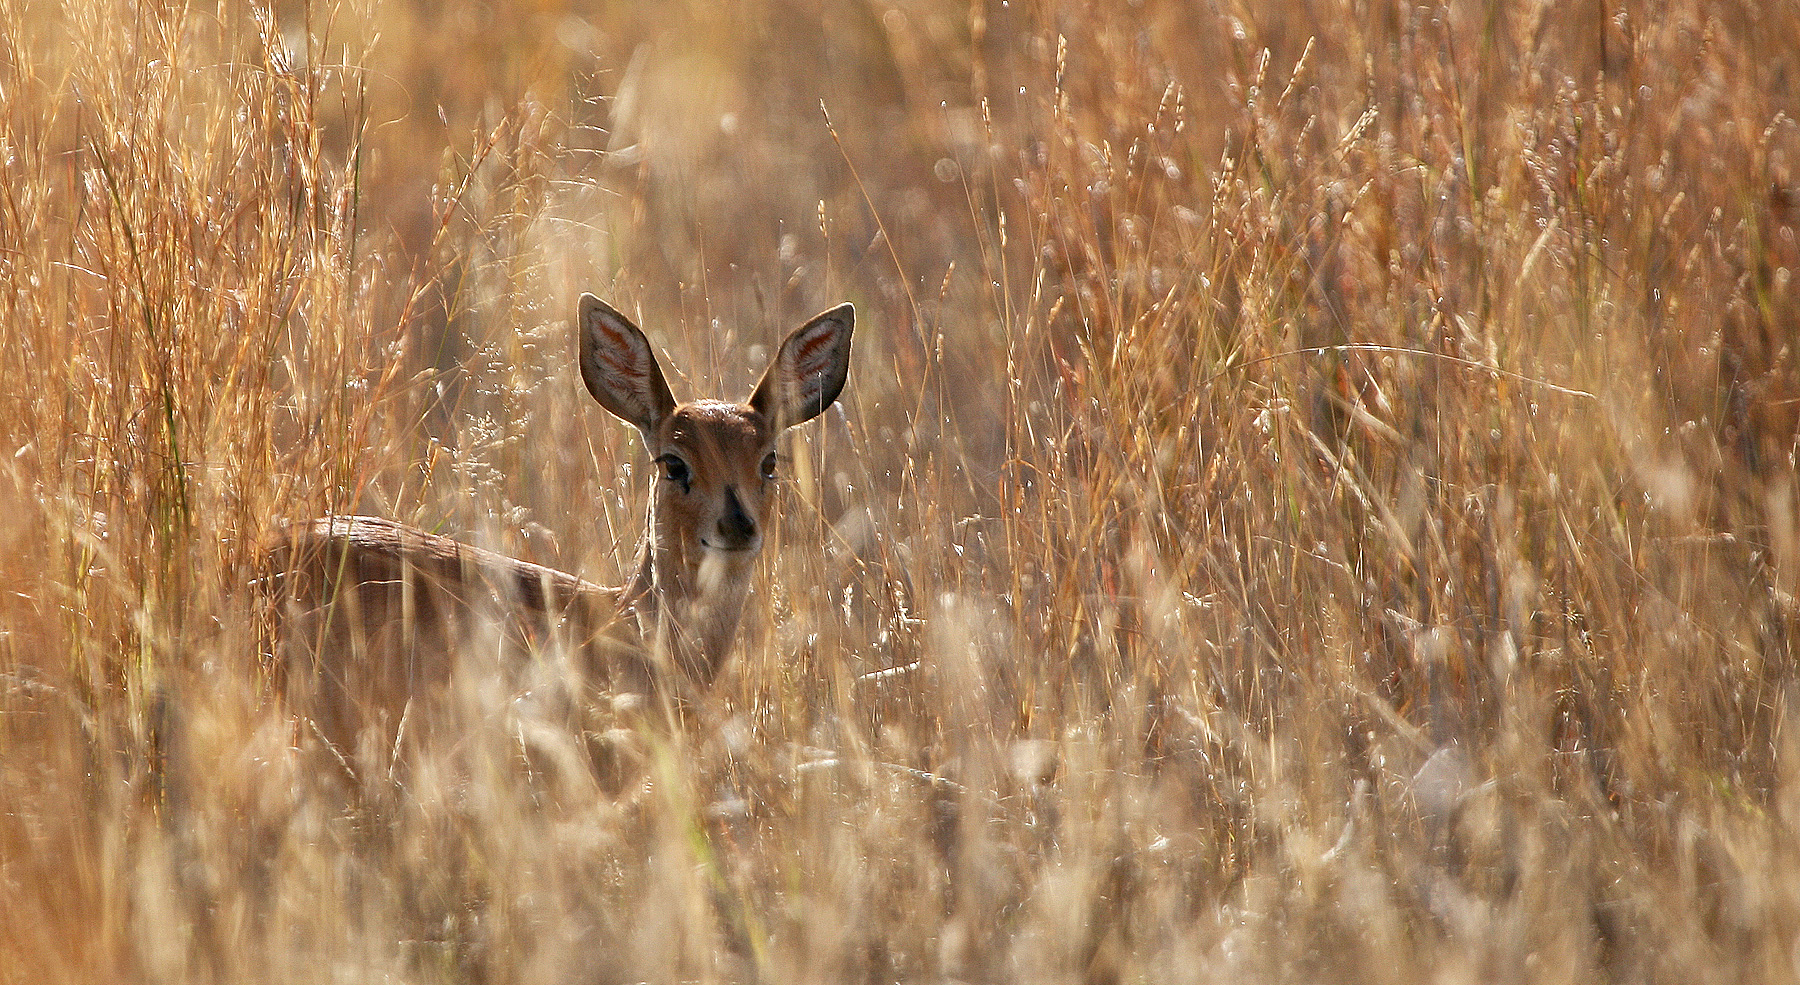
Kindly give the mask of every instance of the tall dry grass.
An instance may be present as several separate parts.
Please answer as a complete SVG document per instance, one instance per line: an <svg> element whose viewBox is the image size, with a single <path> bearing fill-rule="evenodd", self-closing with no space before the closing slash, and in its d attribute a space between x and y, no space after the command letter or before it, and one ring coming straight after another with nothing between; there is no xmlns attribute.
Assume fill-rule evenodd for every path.
<svg viewBox="0 0 1800 985"><path fill-rule="evenodd" d="M770 1L754 5L221 5L7 4L0 8L0 431L0 613L0 981L230 980L619 981L1791 980L1800 925L1793 702L1797 517L1795 9L1752 4L1229 5ZM270 695L259 556L278 521L334 510L383 513L607 582L628 558L644 492L638 448L579 395L568 319L581 289L606 294L669 351L686 395L746 392L778 333L834 300L858 303L857 357L843 406L792 443L786 506L735 668L695 733L650 739L653 782L624 801L534 777L507 737L509 695L468 688L469 737L381 813L342 802L294 754L295 726Z"/></svg>

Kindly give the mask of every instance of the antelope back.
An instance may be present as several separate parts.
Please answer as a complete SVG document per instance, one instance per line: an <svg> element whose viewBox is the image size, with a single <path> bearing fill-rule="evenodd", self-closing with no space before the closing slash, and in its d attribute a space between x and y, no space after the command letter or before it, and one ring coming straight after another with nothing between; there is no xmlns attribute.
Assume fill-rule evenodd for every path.
<svg viewBox="0 0 1800 985"><path fill-rule="evenodd" d="M752 395L742 403L708 400L677 404L649 341L627 318L592 295L583 295L578 312L579 366L588 390L605 409L637 428L657 469L636 576L623 589L606 589L569 575L375 517L326 517L294 528L270 558L283 586L278 667L286 694L303 709L303 719L340 755L361 763L396 750L404 734L430 735L444 694L459 673L489 672L506 694L532 692L533 683L508 676L510 667L565 669L574 680L554 689L592 707L603 696L685 700L714 679L733 642L753 564L764 540L777 472L776 440L784 429L817 416L837 398L846 381L853 313L846 303L814 317L786 339Z"/></svg>
<svg viewBox="0 0 1800 985"><path fill-rule="evenodd" d="M538 667L548 675L575 677L570 693L656 695L664 682L649 661L637 626L619 606L620 591L374 516L325 517L293 528L271 554L271 569L280 573L278 687L305 714L307 727L348 760L388 754L406 722L415 739L428 738L436 717L421 712L442 703L445 690L457 672L509 678L509 691L521 686L508 665L543 656L567 658L566 663ZM359 750L359 740L373 736L375 748Z"/></svg>

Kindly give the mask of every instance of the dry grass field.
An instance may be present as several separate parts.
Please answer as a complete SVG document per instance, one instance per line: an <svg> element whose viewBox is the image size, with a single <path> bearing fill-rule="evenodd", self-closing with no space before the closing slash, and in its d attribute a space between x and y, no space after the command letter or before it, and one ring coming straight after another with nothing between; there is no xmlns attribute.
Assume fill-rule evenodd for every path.
<svg viewBox="0 0 1800 985"><path fill-rule="evenodd" d="M775 0L583 5L562 0L236 3L0 2L0 982L1780 982L1800 979L1800 484L1800 7L1740 0L1418 3L1017 0ZM590 290L635 317L677 368L676 396L747 394L781 334L839 300L858 306L853 371L841 405L787 439L781 506L733 665L688 729L642 736L650 773L627 797L540 774L520 752L514 695L464 681L454 748L429 750L379 808L323 780L275 689L264 555L282 523L332 512L377 513L613 585L630 561L650 477L638 439L588 400L573 362L575 299Z"/></svg>

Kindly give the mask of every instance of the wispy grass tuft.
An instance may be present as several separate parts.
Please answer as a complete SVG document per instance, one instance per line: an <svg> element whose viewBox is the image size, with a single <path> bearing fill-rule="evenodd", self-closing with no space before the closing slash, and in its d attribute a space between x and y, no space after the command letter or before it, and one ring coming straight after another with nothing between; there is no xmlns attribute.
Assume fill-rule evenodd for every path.
<svg viewBox="0 0 1800 985"><path fill-rule="evenodd" d="M1796 769L1790 732L1800 546L1796 68L1794 11L1746 3L1568 5L944 3L774 3L581 11L558 5L0 6L0 578L0 981L232 980L621 981L1785 980L1794 977ZM682 371L677 396L741 395L783 331L839 299L858 304L857 356L844 402L787 447L785 507L736 663L693 734L640 738L652 778L624 797L533 773L518 750L511 696L488 680L463 682L467 734L423 753L401 798L379 814L335 798L295 753L296 725L272 697L262 555L283 520L372 511L614 583L640 530L645 468L634 438L588 405L571 366L573 299L591 289L635 316Z"/></svg>

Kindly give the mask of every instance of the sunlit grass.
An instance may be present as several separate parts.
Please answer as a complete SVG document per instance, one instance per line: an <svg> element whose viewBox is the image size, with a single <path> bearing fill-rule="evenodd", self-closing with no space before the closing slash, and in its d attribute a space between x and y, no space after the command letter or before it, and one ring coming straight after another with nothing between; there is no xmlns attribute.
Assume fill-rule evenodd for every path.
<svg viewBox="0 0 1800 985"><path fill-rule="evenodd" d="M596 13L550 3L186 8L81 3L0 6L0 575L0 981L220 980L621 981L1787 980L1800 913L1792 740L1800 407L1796 322L1796 14L1755 4L1434 7L1302 3L1235 14L1190 4L769 3L732 9L628 5ZM676 396L747 393L781 333L837 300L858 305L857 352L842 405L788 441L784 506L734 664L691 733L643 737L650 779L625 797L532 775L502 727L423 753L399 800L376 812L314 777L271 686L263 552L281 521L334 511L378 513L615 584L641 528L645 465L635 438L588 402L572 366L574 298L589 289L634 317L681 371ZM456 700L470 723L511 723L508 699L469 681Z"/></svg>

